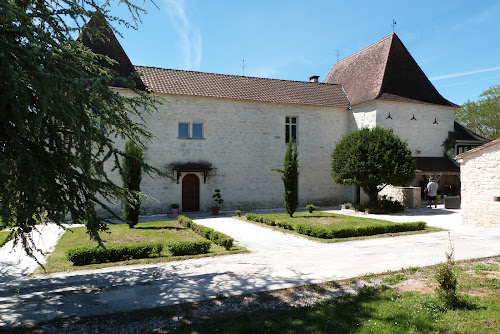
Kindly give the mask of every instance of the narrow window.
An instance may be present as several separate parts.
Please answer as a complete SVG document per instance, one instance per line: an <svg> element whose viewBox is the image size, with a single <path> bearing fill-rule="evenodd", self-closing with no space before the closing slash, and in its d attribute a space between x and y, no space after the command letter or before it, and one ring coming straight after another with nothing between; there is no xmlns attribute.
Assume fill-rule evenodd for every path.
<svg viewBox="0 0 500 334"><path fill-rule="evenodd" d="M297 117L288 117L287 115L286 119L285 138L285 143L289 143L291 139L293 143L297 143L297 133L298 135L297 128Z"/></svg>
<svg viewBox="0 0 500 334"><path fill-rule="evenodd" d="M193 123L192 126L192 138L201 139L203 138L203 124L199 123Z"/></svg>
<svg viewBox="0 0 500 334"><path fill-rule="evenodd" d="M178 126L178 137L181 138L189 138L189 123L179 123Z"/></svg>

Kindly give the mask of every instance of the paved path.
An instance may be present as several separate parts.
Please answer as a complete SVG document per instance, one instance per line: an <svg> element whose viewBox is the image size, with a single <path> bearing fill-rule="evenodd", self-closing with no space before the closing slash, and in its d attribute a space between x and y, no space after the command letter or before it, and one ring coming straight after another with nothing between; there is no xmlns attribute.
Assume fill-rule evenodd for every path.
<svg viewBox="0 0 500 334"><path fill-rule="evenodd" d="M8 282L30 274L38 267L38 263L23 251L21 243L18 243L14 248L14 240L10 240L7 244L0 248L0 282ZM64 229L54 224L42 224L34 227L30 235L36 248L38 248L40 252L35 252L34 255L40 263L45 263L45 258L43 254L51 252L56 245L60 237L63 233Z"/></svg>
<svg viewBox="0 0 500 334"><path fill-rule="evenodd" d="M15 281L0 280L0 326L8 326L49 320L55 318L75 315L84 316L160 306L213 298L216 294L233 295L256 291L270 290L304 284L349 278L370 272L378 273L388 270L397 270L403 267L428 265L444 261L444 253L449 245L448 232L444 232L328 244L319 243L230 218L205 218L194 221L233 236L240 244L250 249L253 253L149 265L118 267L98 270L56 274L40 277L22 277ZM421 209L384 217L394 221L406 221L423 220L431 225L449 228L456 259L461 259L500 255L500 229L484 229L461 227L459 211ZM348 210L347 214L356 214Z"/></svg>

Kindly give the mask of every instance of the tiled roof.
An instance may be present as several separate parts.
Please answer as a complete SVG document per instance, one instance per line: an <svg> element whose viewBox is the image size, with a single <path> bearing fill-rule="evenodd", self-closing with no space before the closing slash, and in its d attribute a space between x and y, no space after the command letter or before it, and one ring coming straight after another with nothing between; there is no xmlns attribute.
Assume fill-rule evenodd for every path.
<svg viewBox="0 0 500 334"><path fill-rule="evenodd" d="M441 173L445 172L460 173L460 168L452 160L447 157L416 157L417 171L424 173Z"/></svg>
<svg viewBox="0 0 500 334"><path fill-rule="evenodd" d="M83 31L77 39L84 45L89 48L95 53L107 56L117 61L113 66L103 60L100 61L100 65L104 67L110 68L116 73L115 77L128 78L134 71L134 67L112 30L110 26L100 12L95 12L91 18L86 24ZM85 33L85 29L94 28L98 27L104 38L98 38L95 36L91 40L89 34ZM146 88L140 78L134 78L136 85L136 89L143 90Z"/></svg>
<svg viewBox="0 0 500 334"><path fill-rule="evenodd" d="M148 90L157 93L237 99L268 102L348 108L350 103L341 85L337 84L330 84L270 79L189 71L157 68L155 67L135 66L136 71L142 74L141 78Z"/></svg>
<svg viewBox="0 0 500 334"><path fill-rule="evenodd" d="M457 105L443 98L428 79L395 33L394 33L360 51L337 62L324 79L323 83L337 83L342 84L353 106L358 104L377 99L403 102L426 103L455 107Z"/></svg>
<svg viewBox="0 0 500 334"><path fill-rule="evenodd" d="M490 141L490 140L475 133L469 129L457 122L454 122L454 131L451 135L455 141L477 141L485 143L486 142Z"/></svg>

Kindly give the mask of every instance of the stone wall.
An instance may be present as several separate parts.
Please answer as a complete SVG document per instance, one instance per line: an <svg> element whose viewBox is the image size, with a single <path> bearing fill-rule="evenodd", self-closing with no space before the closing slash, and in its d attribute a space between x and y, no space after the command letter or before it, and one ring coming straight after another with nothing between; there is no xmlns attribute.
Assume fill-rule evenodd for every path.
<svg viewBox="0 0 500 334"><path fill-rule="evenodd" d="M352 113L349 126L352 131L365 127L371 128L377 126L394 129L394 133L404 140L407 140L412 152L413 156L432 157L438 157L443 156L443 143L448 137L448 131L454 131L454 108L421 103L407 103L376 100L352 107ZM436 120L437 124L433 124Z"/></svg>
<svg viewBox="0 0 500 334"><path fill-rule="evenodd" d="M335 144L348 130L349 111L346 109L211 98L175 95L177 96L161 96L166 100L153 115L146 117L147 125L158 138L148 145L144 155L147 163L172 174L171 165L192 162L210 164L213 168L204 184L203 173L194 173L200 177L200 210L205 211L215 204L212 197L215 188L220 188L223 200L222 210L261 208L284 208L283 186L278 172L270 172L270 168L282 168L286 149L285 136L285 116L298 117L299 187L299 205L303 206L307 204L326 205L340 204L347 198L348 188L335 183L330 175L330 156ZM142 214L166 213L172 203L182 204L182 175L177 182L167 178L144 176L141 185L143 192L157 200L150 202L143 200ZM178 122L203 123L203 139L178 139ZM125 143L117 138L117 147L123 148ZM115 173L114 178L120 182Z"/></svg>
<svg viewBox="0 0 500 334"><path fill-rule="evenodd" d="M377 125L382 127L394 129L394 133L404 140L407 140L413 156L432 157L439 157L443 156L444 150L443 143L448 137L448 132L454 131L454 108L420 103L407 103L383 101L377 101ZM387 119L390 112L391 119ZM436 120L437 124L433 124ZM415 120L412 119L414 115Z"/></svg>
<svg viewBox="0 0 500 334"><path fill-rule="evenodd" d="M461 162L461 203L462 223L466 225L482 226L487 227L500 227L500 201L495 201L495 197L500 197L500 145L497 144L486 149L478 151L469 155L465 156Z"/></svg>
<svg viewBox="0 0 500 334"><path fill-rule="evenodd" d="M403 203L405 208L417 208L421 206L421 187L403 187L387 185L379 194L379 197L384 195L400 202Z"/></svg>

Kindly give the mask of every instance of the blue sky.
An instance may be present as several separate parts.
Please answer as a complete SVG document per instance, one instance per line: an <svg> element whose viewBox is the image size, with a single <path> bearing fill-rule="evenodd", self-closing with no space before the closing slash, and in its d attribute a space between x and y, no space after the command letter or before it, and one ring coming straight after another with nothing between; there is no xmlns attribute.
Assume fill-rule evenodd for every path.
<svg viewBox="0 0 500 334"><path fill-rule="evenodd" d="M392 19L396 21L395 31L420 66L441 94L446 98L458 104L478 99L480 94L490 86L500 84L500 0L464 1L460 0L422 1L321 1L269 0L265 1L173 0L155 0L158 8L146 3L147 14L142 16L142 21L135 30L117 27L124 37L119 39L133 64L216 73L243 75L242 63L244 58L246 76L305 81L312 75L319 75L321 82L337 59L337 51L341 59L379 40L392 33ZM119 8L111 13L126 17L123 10Z"/></svg>

